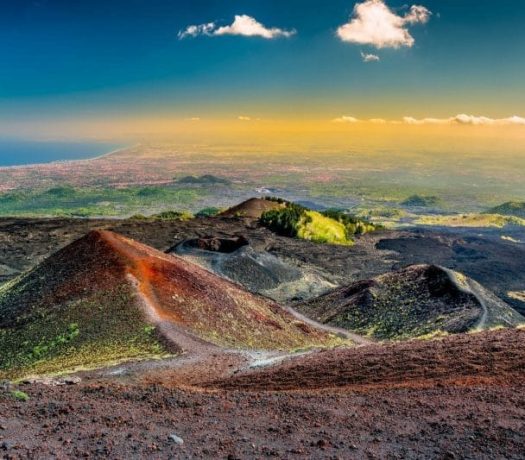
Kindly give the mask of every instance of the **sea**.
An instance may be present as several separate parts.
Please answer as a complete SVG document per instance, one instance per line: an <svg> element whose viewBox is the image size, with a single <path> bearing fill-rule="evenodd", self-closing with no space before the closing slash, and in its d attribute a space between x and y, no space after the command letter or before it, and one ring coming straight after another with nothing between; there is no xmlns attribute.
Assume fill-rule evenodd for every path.
<svg viewBox="0 0 525 460"><path fill-rule="evenodd" d="M6 139L0 139L0 167L47 163L58 161L87 159L94 158L119 149L124 146L110 143L92 142L48 141L33 141Z"/></svg>

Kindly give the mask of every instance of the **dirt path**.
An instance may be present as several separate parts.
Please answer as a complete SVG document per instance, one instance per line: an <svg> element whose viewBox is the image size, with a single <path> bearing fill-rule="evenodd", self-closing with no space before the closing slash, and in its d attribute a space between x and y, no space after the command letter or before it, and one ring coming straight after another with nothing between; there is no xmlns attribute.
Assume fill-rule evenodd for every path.
<svg viewBox="0 0 525 460"><path fill-rule="evenodd" d="M454 271L444 267L440 267L446 272L450 279L459 290L464 293L472 295L476 298L480 305L482 310L482 314L480 318L474 328L474 329L481 330L485 327L487 321L488 313L488 308L484 299L480 291L479 286L476 286L477 283L467 278L460 278L458 273Z"/></svg>
<svg viewBox="0 0 525 460"><path fill-rule="evenodd" d="M499 325L508 326L513 327L525 318L521 317L519 313L512 311L507 304L491 292L486 290L483 286L473 279L467 278L462 278L460 274L451 270L441 267L448 275L457 288L463 292L474 296L477 300L482 310L481 316L473 329L479 331L484 330Z"/></svg>
<svg viewBox="0 0 525 460"><path fill-rule="evenodd" d="M358 345L369 345L375 342L357 334L351 332L346 329L325 325L318 322L303 315L291 307L287 306L281 307L297 319L302 321L318 329L341 336L347 339L351 340Z"/></svg>

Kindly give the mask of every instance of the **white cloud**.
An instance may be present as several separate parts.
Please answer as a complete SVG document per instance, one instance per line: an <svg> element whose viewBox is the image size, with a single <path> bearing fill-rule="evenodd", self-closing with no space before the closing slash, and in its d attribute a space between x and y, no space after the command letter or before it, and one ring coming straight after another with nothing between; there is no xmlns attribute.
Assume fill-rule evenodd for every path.
<svg viewBox="0 0 525 460"><path fill-rule="evenodd" d="M252 120L251 117L247 116L238 116L238 120L243 121L250 121Z"/></svg>
<svg viewBox="0 0 525 460"><path fill-rule="evenodd" d="M199 25L191 25L179 32L178 37L182 39L189 37L196 37L200 35L209 36L218 36L231 35L251 37L259 37L267 39L273 39L281 37L287 38L296 34L296 30L286 30L275 27L269 28L265 26L252 17L247 15L235 15L233 23L230 25L218 27L215 22Z"/></svg>
<svg viewBox="0 0 525 460"><path fill-rule="evenodd" d="M213 32L216 27L215 23L211 22L206 24L196 25L189 25L186 29L179 31L178 36L179 39L182 39L190 37L195 37L201 35L205 35L210 36Z"/></svg>
<svg viewBox="0 0 525 460"><path fill-rule="evenodd" d="M356 123L360 121L356 118L351 116L342 116L332 120L332 122L337 123Z"/></svg>
<svg viewBox="0 0 525 460"><path fill-rule="evenodd" d="M380 118L374 118L362 120L352 116L344 115L332 120L333 123L344 123L348 124L359 123L386 124L391 124L395 125L404 124L417 126L426 125L460 125L483 126L525 126L525 118L517 116L513 116L505 118L492 118L484 116L479 116L463 114L459 114L455 116L447 118L436 118L430 117L422 118L418 118L407 116L399 120L391 120Z"/></svg>
<svg viewBox="0 0 525 460"><path fill-rule="evenodd" d="M197 122L201 120L201 118L199 117L192 117L190 118L186 118L186 121Z"/></svg>
<svg viewBox="0 0 525 460"><path fill-rule="evenodd" d="M274 27L272 28L268 28L253 18L247 15L236 15L233 23L229 26L223 26L214 31L214 35L231 35L252 36L256 36L268 39L272 39L280 37L290 37L297 32L294 30L286 30Z"/></svg>
<svg viewBox="0 0 525 460"><path fill-rule="evenodd" d="M428 118L418 119L411 117L404 117L403 122L407 124L417 125L432 124L450 124L469 125L478 126L489 125L498 126L525 125L525 118L514 116L506 118L492 118L484 116L479 116L463 114L459 114L453 117L440 119L438 118Z"/></svg>
<svg viewBox="0 0 525 460"><path fill-rule="evenodd" d="M413 117L403 117L402 121L407 124L414 125L435 124L448 124L450 123L452 119L443 119L431 118L417 119Z"/></svg>
<svg viewBox="0 0 525 460"><path fill-rule="evenodd" d="M525 125L525 118L517 116L513 116L506 119L507 123L517 125Z"/></svg>
<svg viewBox="0 0 525 460"><path fill-rule="evenodd" d="M405 15L401 16L392 11L382 0L366 0L362 3L355 4L353 16L348 23L341 26L337 29L337 35L342 41L365 45L369 45L379 48L389 48L412 47L415 41L407 26L418 24L425 24L429 20L432 13L423 6L413 5Z"/></svg>
<svg viewBox="0 0 525 460"><path fill-rule="evenodd" d="M368 53L361 52L361 55L363 62L368 63L372 62L376 62L380 61L380 57L374 54L366 54Z"/></svg>

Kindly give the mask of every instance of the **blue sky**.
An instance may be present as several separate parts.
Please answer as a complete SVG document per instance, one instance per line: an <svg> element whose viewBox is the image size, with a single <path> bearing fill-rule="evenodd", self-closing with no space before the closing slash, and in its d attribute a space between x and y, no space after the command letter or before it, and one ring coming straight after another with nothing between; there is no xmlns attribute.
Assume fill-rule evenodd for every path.
<svg viewBox="0 0 525 460"><path fill-rule="evenodd" d="M242 113L269 117L329 117L348 114L358 117L450 117L462 112L492 117L525 116L525 3L520 0L425 0L413 2L427 8L432 14L428 22L408 27L416 43L411 47L377 49L373 46L343 42L336 35L337 28L348 22L357 1L275 0L214 1L208 0L132 0L120 1L3 0L0 21L0 119L35 120L53 117L81 117L102 115L171 114L182 117L199 116L227 117ZM270 39L229 35L189 37L180 41L176 35L188 26L212 22L225 26L230 25L237 14L247 14L266 26L298 31L294 36ZM396 14L407 15L407 1L388 0L387 5ZM380 62L363 62L361 53L378 55Z"/></svg>

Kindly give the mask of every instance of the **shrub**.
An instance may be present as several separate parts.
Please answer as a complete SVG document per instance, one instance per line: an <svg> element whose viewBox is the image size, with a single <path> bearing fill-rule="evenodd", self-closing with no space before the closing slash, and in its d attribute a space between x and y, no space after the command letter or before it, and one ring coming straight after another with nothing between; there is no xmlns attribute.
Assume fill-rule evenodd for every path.
<svg viewBox="0 0 525 460"><path fill-rule="evenodd" d="M189 220L193 218L192 214L186 211L165 211L151 216L152 219L159 220L164 220L168 221L172 220L177 221L185 221Z"/></svg>
<svg viewBox="0 0 525 460"><path fill-rule="evenodd" d="M307 221L310 217L306 216L307 209L294 203L289 203L285 208L277 210L271 210L262 214L260 221L262 225L279 234L285 236L293 237L297 236L300 221L304 216Z"/></svg>
<svg viewBox="0 0 525 460"><path fill-rule="evenodd" d="M322 243L343 244L351 244L354 235L359 235L376 230L378 226L354 216L335 209L328 210L321 213L310 210L300 205L293 203L287 203L286 207L282 209L267 211L261 216L260 223L275 232L283 236L297 237Z"/></svg>
<svg viewBox="0 0 525 460"><path fill-rule="evenodd" d="M198 211L194 216L198 218L213 217L220 213L221 209L214 207L208 207Z"/></svg>
<svg viewBox="0 0 525 460"><path fill-rule="evenodd" d="M24 402L28 401L30 398L28 394L22 391L18 390L15 390L11 392L11 394L16 400Z"/></svg>

